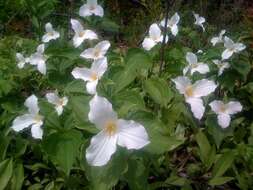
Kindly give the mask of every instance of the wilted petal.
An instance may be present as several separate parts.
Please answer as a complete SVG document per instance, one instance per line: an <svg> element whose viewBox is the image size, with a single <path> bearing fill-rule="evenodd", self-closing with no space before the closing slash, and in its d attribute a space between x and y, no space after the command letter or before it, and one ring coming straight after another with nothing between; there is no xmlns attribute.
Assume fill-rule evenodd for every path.
<svg viewBox="0 0 253 190"><path fill-rule="evenodd" d="M88 115L90 121L95 124L97 128L103 129L108 121L115 121L117 118L117 114L114 112L111 104L106 98L95 95L91 100L89 103L90 107L90 111Z"/></svg>
<svg viewBox="0 0 253 190"><path fill-rule="evenodd" d="M35 95L31 95L31 96L27 98L24 104L28 109L31 114L35 115L39 113L38 100L36 96Z"/></svg>
<svg viewBox="0 0 253 190"><path fill-rule="evenodd" d="M145 38L143 42L142 43L142 47L146 50L148 51L152 49L156 44L156 42L150 38Z"/></svg>
<svg viewBox="0 0 253 190"><path fill-rule="evenodd" d="M18 132L26 128L27 128L33 124L34 124L34 120L32 115L30 114L25 114L21 116L19 116L16 118L15 119L13 122L12 126L11 127L13 130Z"/></svg>
<svg viewBox="0 0 253 190"><path fill-rule="evenodd" d="M201 79L203 80L200 80L194 83L193 87L194 97L198 98L204 96L206 96L215 91L215 90L217 86L214 82L206 79Z"/></svg>
<svg viewBox="0 0 253 190"><path fill-rule="evenodd" d="M95 81L90 81L86 83L86 89L88 93L94 95L92 94L96 94L96 87L98 83L98 80L93 80Z"/></svg>
<svg viewBox="0 0 253 190"><path fill-rule="evenodd" d="M205 109L204 105L203 107L203 103L202 99L198 98L188 98L187 97L186 102L190 104L191 110L195 118L199 119L200 120L203 116Z"/></svg>
<svg viewBox="0 0 253 190"><path fill-rule="evenodd" d="M229 115L227 114L219 114L218 117L218 124L223 128L227 128L229 126L231 119Z"/></svg>
<svg viewBox="0 0 253 190"><path fill-rule="evenodd" d="M117 123L118 129L118 139L117 144L128 149L140 149L149 144L149 140L148 135L144 127L140 124L133 121L130 121L119 119Z"/></svg>
<svg viewBox="0 0 253 190"><path fill-rule="evenodd" d="M104 131L102 131L99 133L91 139L90 145L86 150L86 158L88 163L93 166L102 166L106 164L110 159L113 153L114 154L116 150L117 135L113 135L111 136L107 135Z"/></svg>
<svg viewBox="0 0 253 190"><path fill-rule="evenodd" d="M181 94L184 94L187 87L191 85L191 81L186 77L185 77L179 76L181 77L178 77L174 79L171 80L176 84L177 91L178 90Z"/></svg>
<svg viewBox="0 0 253 190"><path fill-rule="evenodd" d="M198 62L197 56L193 53L191 52L187 52L186 57L187 62L190 64L197 64Z"/></svg>
<svg viewBox="0 0 253 190"><path fill-rule="evenodd" d="M231 101L227 104L227 108L226 113L231 114L235 114L241 111L242 109L242 105L239 103L241 102Z"/></svg>
<svg viewBox="0 0 253 190"><path fill-rule="evenodd" d="M33 126L32 124L31 131L32 137L36 139L42 139L43 133L43 131L41 127L41 124L34 124Z"/></svg>

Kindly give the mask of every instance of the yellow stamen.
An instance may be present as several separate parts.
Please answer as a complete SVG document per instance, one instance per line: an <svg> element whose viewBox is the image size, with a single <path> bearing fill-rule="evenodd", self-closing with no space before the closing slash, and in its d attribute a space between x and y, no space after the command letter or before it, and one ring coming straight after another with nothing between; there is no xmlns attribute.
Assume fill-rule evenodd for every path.
<svg viewBox="0 0 253 190"><path fill-rule="evenodd" d="M185 93L188 97L192 97L194 93L193 94L193 89L191 85L187 87L186 88Z"/></svg>
<svg viewBox="0 0 253 190"><path fill-rule="evenodd" d="M63 106L64 102L64 99L62 98L60 99L59 100L58 105Z"/></svg>
<svg viewBox="0 0 253 190"><path fill-rule="evenodd" d="M226 106L224 105L222 105L220 109L220 112L224 113L226 110Z"/></svg>
<svg viewBox="0 0 253 190"><path fill-rule="evenodd" d="M191 67L193 68L195 68L199 65L197 64L192 64Z"/></svg>
<svg viewBox="0 0 253 190"><path fill-rule="evenodd" d="M49 37L50 36L54 36L54 33L52 32L48 32Z"/></svg>
<svg viewBox="0 0 253 190"><path fill-rule="evenodd" d="M98 58L100 54L100 50L99 49L95 49L94 53L94 57Z"/></svg>
<svg viewBox="0 0 253 190"><path fill-rule="evenodd" d="M38 115L35 115L34 119L36 123L40 123L42 121L43 117L41 115L37 114Z"/></svg>
<svg viewBox="0 0 253 190"><path fill-rule="evenodd" d="M96 6L92 5L89 7L90 11L92 11L96 9Z"/></svg>
<svg viewBox="0 0 253 190"><path fill-rule="evenodd" d="M91 78L92 81L94 81L98 79L98 77L96 73L92 73Z"/></svg>
<svg viewBox="0 0 253 190"><path fill-rule="evenodd" d="M117 130L117 126L115 122L111 121L110 121L108 122L107 123L105 128L105 132L110 136L114 135L115 134Z"/></svg>
<svg viewBox="0 0 253 190"><path fill-rule="evenodd" d="M81 31L80 33L79 31L79 37L83 37L85 35L85 31Z"/></svg>

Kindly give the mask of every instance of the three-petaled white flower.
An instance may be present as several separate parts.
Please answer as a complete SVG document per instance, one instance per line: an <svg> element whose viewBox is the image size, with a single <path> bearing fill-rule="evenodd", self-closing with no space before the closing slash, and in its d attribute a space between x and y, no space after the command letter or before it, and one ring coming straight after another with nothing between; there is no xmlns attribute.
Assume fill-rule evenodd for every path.
<svg viewBox="0 0 253 190"><path fill-rule="evenodd" d="M203 25L204 21L205 23L205 18L200 16L198 15L200 14L197 14L193 13L195 18L195 20L194 24L199 26L202 27L203 31L205 31L205 29Z"/></svg>
<svg viewBox="0 0 253 190"><path fill-rule="evenodd" d="M128 149L140 149L149 144L149 140L148 135L144 127L140 124L132 120L128 120L118 119L117 115L114 111L110 102L105 98L95 95L89 104L90 106L90 111L88 117L91 123L94 123L97 128L101 131L91 139L90 145L86 151L86 157L87 161L90 165L97 166L101 166L106 164L110 159L117 149L117 145L124 147Z"/></svg>
<svg viewBox="0 0 253 190"><path fill-rule="evenodd" d="M74 19L71 19L72 30L73 29L75 33L75 34L73 38L73 43L75 48L76 47L80 46L83 42L84 40L89 39L89 40L98 39L97 34L94 32L90 30L84 30L83 26L81 24L78 20Z"/></svg>
<svg viewBox="0 0 253 190"><path fill-rule="evenodd" d="M223 51L222 55L222 59L224 59L222 60L230 58L233 54L233 53L237 53L245 49L247 47L244 44L240 43L234 43L231 39L226 36L225 35L224 42L224 47L227 48Z"/></svg>
<svg viewBox="0 0 253 190"><path fill-rule="evenodd" d="M60 33L54 30L52 25L51 23L47 23L45 26L46 34L45 33L42 37L42 42L46 43L52 40L54 40L60 37Z"/></svg>
<svg viewBox="0 0 253 190"><path fill-rule="evenodd" d="M55 109L57 113L60 116L61 115L63 111L63 107L67 105L68 101L68 98L66 97L61 97L63 98L59 97L59 96L57 92L53 92L55 93L48 93L47 92L46 97L48 101L48 102L55 105Z"/></svg>
<svg viewBox="0 0 253 190"><path fill-rule="evenodd" d="M100 78L101 78L107 69L107 58L104 57L104 58L99 59L94 61L92 64L90 69L77 67L72 71L72 75L77 79L81 79L87 82L86 85L86 89L89 94L95 94L96 92L96 87Z"/></svg>
<svg viewBox="0 0 253 190"><path fill-rule="evenodd" d="M100 42L93 48L89 48L83 51L80 56L87 59L91 59L96 60L104 57L110 47L110 42L106 40Z"/></svg>
<svg viewBox="0 0 253 190"><path fill-rule="evenodd" d="M178 24L180 20L180 15L179 17L178 13L175 13L169 20L168 18L167 27L169 27L171 29L171 33L175 36L176 36L178 32L178 28L177 24ZM165 19L163 19L160 23L161 26L164 27L165 27Z"/></svg>
<svg viewBox="0 0 253 190"><path fill-rule="evenodd" d="M16 58L18 63L17 64L18 68L21 69L23 68L25 64L30 62L30 59L28 57L26 58L22 55L24 54L18 53L16 53Z"/></svg>
<svg viewBox="0 0 253 190"><path fill-rule="evenodd" d="M43 131L41 127L43 124L43 115L42 117L39 113L38 100L36 96L35 95L31 95L31 96L27 98L24 104L28 109L29 113L25 114L21 116L16 117L11 127L13 130L18 132L22 130L31 126L31 131L32 137L36 138L37 139L42 139Z"/></svg>
<svg viewBox="0 0 253 190"><path fill-rule="evenodd" d="M195 72L200 72L198 73L204 74L208 72L209 72L209 68L207 64L200 62L199 63L197 57L194 53L190 52L187 52L186 57L186 59L189 65L187 66L183 69L183 73L184 75L190 70L191 75Z"/></svg>
<svg viewBox="0 0 253 190"><path fill-rule="evenodd" d="M230 64L228 62L224 62L220 60L213 60L213 63L218 67L219 71L218 72L218 76L222 75L222 73L223 73L225 69L230 68Z"/></svg>
<svg viewBox="0 0 253 190"><path fill-rule="evenodd" d="M32 65L36 65L39 72L45 75L46 73L46 59L47 59L45 55L44 54L45 45L44 44L40 44L37 48L37 51L33 54L30 56L29 61L30 59L30 64Z"/></svg>
<svg viewBox="0 0 253 190"><path fill-rule="evenodd" d="M151 25L149 29L149 37L146 37L142 43L143 48L147 50L148 51L153 48L156 44L163 41L163 36L159 27L156 23L155 23ZM166 35L166 42L168 41L168 37Z"/></svg>
<svg viewBox="0 0 253 190"><path fill-rule="evenodd" d="M87 3L81 6L79 11L79 15L83 17L85 17L93 15L93 14L97 16L103 17L104 13L104 12L103 8L99 5L97 4L97 0L87 0Z"/></svg>
<svg viewBox="0 0 253 190"><path fill-rule="evenodd" d="M172 80L176 85L176 87L180 94L183 94L187 103L190 104L191 110L193 113L194 117L200 120L203 116L205 109L201 97L206 96L215 91L215 90L217 86L214 82L206 79L199 80L197 81L193 84L191 82L187 77L180 76Z"/></svg>
<svg viewBox="0 0 253 190"><path fill-rule="evenodd" d="M219 34L219 36L213 37L211 40L212 45L214 46L218 43L223 43L223 35L225 34L226 30L222 30Z"/></svg>
<svg viewBox="0 0 253 190"><path fill-rule="evenodd" d="M235 101L230 101L230 102L226 104L221 101L219 101L215 100L209 104L213 112L214 111L218 116L218 124L223 128L227 128L229 126L231 119L230 115L236 114L242 110L242 106L239 102Z"/></svg>

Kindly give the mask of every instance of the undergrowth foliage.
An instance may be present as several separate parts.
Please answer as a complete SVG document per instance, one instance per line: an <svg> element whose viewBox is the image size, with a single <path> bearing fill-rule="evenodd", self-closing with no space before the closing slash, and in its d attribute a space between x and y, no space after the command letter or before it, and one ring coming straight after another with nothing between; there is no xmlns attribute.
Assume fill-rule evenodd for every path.
<svg viewBox="0 0 253 190"><path fill-rule="evenodd" d="M253 80L250 73L252 67L246 46L226 30L222 30L211 36L205 18L195 12L191 13L192 23L185 23L177 12L151 25L139 48L129 48L127 52L119 51L113 42L103 38L99 31L92 27L103 20L106 14L100 4L95 0L88 0L79 10L79 17L70 18L69 23L72 29L72 41L67 40L67 30L51 22L45 23L45 32L40 41L36 41L17 37L7 37L0 40L0 160L0 189L102 189L131 189L135 190L152 189L216 189L252 189L253 150L252 143L253 126L252 121L252 104Z"/></svg>

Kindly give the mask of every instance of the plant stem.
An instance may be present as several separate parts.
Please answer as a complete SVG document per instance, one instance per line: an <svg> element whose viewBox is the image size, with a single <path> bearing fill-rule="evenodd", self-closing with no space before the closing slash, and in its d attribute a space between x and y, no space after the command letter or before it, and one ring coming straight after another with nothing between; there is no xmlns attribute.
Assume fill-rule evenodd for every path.
<svg viewBox="0 0 253 190"><path fill-rule="evenodd" d="M168 21L169 9L169 0L166 0L166 11L165 22L165 26L163 28L163 38L161 50L161 59L159 71L159 75L160 77L163 69L164 61L164 52L166 43L167 25Z"/></svg>

